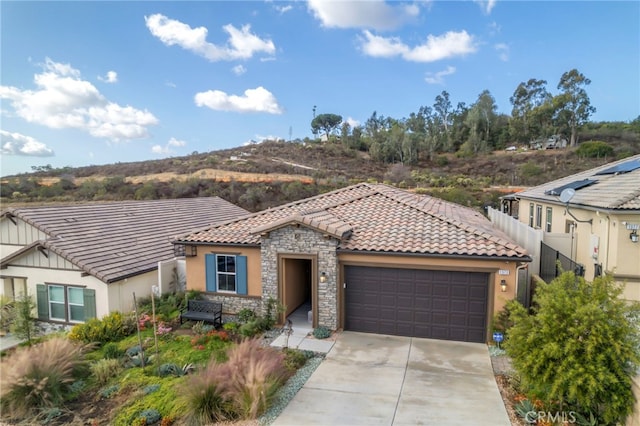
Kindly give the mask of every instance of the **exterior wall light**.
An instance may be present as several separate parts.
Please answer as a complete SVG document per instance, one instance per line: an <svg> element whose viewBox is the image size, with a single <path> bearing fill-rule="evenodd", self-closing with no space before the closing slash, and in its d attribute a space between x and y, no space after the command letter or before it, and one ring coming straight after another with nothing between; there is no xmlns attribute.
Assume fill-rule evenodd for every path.
<svg viewBox="0 0 640 426"><path fill-rule="evenodd" d="M500 282L501 291L504 292L508 291L507 290L507 285L506 280L502 279Z"/></svg>
<svg viewBox="0 0 640 426"><path fill-rule="evenodd" d="M637 230L634 229L630 234L630 238L633 243L638 243L639 239L639 234L638 236Z"/></svg>
<svg viewBox="0 0 640 426"><path fill-rule="evenodd" d="M319 278L320 283L326 283L327 281L327 276L325 272L322 272L320 276L320 280Z"/></svg>

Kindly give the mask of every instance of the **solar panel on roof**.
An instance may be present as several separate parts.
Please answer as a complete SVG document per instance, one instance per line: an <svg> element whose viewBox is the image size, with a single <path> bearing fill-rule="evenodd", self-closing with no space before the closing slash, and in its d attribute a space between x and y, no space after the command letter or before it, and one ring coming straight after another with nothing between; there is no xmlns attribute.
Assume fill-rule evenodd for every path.
<svg viewBox="0 0 640 426"><path fill-rule="evenodd" d="M616 174L619 173L626 173L640 168L640 160L636 159L637 160L630 160L612 167L606 169L596 173L596 175Z"/></svg>
<svg viewBox="0 0 640 426"><path fill-rule="evenodd" d="M561 186L544 192L547 195L552 195L559 196L564 189L571 188L577 190L593 184L597 182L596 180L586 179L583 180L575 181Z"/></svg>

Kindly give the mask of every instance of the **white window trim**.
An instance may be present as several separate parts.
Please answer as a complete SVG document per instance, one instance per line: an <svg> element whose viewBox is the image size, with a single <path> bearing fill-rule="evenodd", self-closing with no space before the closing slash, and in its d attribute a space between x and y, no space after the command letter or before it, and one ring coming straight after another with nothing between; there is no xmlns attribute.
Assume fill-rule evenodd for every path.
<svg viewBox="0 0 640 426"><path fill-rule="evenodd" d="M229 272L223 271L218 270L218 263L216 258L216 287L217 292L222 293L233 294L237 294L237 289L238 285L237 280L237 271L233 272ZM220 287L220 275L233 276L234 278L234 290L222 290ZM234 264L237 269L237 264L236 255L218 254L217 253L216 257L224 256L225 257L232 257L234 260Z"/></svg>
<svg viewBox="0 0 640 426"><path fill-rule="evenodd" d="M69 285L61 284L47 284L47 296L49 307L49 319L53 321L72 323L76 324L85 322L81 320L71 320L71 306L82 306L84 309L84 301L82 304L72 303L70 302L69 291L71 289L79 289L84 291L84 287L78 286ZM64 302L52 301L50 297L50 287L58 287L64 289ZM63 305L66 314L65 318L52 317L51 303L59 305Z"/></svg>

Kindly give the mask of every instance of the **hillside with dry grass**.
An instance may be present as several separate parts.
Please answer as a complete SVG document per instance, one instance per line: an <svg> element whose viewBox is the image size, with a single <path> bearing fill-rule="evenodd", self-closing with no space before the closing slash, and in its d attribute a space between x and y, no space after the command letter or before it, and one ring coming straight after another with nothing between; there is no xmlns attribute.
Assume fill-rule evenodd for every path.
<svg viewBox="0 0 640 426"><path fill-rule="evenodd" d="M3 207L27 203L67 202L136 199L175 198L217 195L253 211L259 210L363 181L384 182L406 188L420 188L424 192L470 206L495 205L499 196L597 166L640 151L639 143L609 143L614 148L609 156L589 158L579 155L576 149L497 151L469 156L449 153L436 155L431 162L423 159L410 166L373 161L366 152L350 149L337 142L292 143L279 141L158 160L47 170L4 178L0 187Z"/></svg>

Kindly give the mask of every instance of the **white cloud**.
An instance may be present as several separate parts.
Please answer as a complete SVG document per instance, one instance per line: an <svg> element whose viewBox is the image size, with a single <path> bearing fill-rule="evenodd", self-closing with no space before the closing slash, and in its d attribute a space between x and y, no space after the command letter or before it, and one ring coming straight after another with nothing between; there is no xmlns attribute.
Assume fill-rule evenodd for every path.
<svg viewBox="0 0 640 426"><path fill-rule="evenodd" d="M507 44L503 43L499 43L494 46L494 47L498 53L499 58L506 63L509 59L509 47Z"/></svg>
<svg viewBox="0 0 640 426"><path fill-rule="evenodd" d="M236 75L241 75L245 73L246 73L247 69L242 65L241 64L233 67L232 70Z"/></svg>
<svg viewBox="0 0 640 426"><path fill-rule="evenodd" d="M495 6L497 2L497 0L474 0L474 2L478 4L481 8L483 12L484 13L488 15L490 14L492 10Z"/></svg>
<svg viewBox="0 0 640 426"><path fill-rule="evenodd" d="M457 56L462 56L477 51L473 36L464 31L457 32L451 31L439 36L428 35L425 43L414 47L411 47L405 44L397 37L385 37L377 36L366 30L363 32L364 38L360 38L362 51L369 56L388 58L399 56L408 61L419 62L432 62Z"/></svg>
<svg viewBox="0 0 640 426"><path fill-rule="evenodd" d="M157 144L151 147L151 152L155 154L164 155L174 154L176 151L171 148L176 147L183 147L187 144L185 141L176 139L177 138L171 137L165 146Z"/></svg>
<svg viewBox="0 0 640 426"><path fill-rule="evenodd" d="M308 0L308 10L321 22L322 26L332 28L369 28L379 30L389 30L397 28L416 17L420 12L419 7L414 4L399 4L391 5L382 0L354 1Z"/></svg>
<svg viewBox="0 0 640 426"><path fill-rule="evenodd" d="M160 145L155 145L151 147L151 152L155 154L164 154L168 153L168 148Z"/></svg>
<svg viewBox="0 0 640 426"><path fill-rule="evenodd" d="M35 138L17 133L12 133L4 130L0 130L0 154L5 155L34 156L42 157L55 156L54 151L43 143L39 142Z"/></svg>
<svg viewBox="0 0 640 426"><path fill-rule="evenodd" d="M446 69L435 73L427 73L426 78L425 76L425 81L430 84L443 84L444 80L443 77L454 74L456 70L456 68L452 66L448 66Z"/></svg>
<svg viewBox="0 0 640 426"><path fill-rule="evenodd" d="M165 82L166 87L175 88L178 86L176 84L170 81Z"/></svg>
<svg viewBox="0 0 640 426"><path fill-rule="evenodd" d="M217 45L206 41L208 29L204 27L192 28L188 25L176 20L171 19L161 14L155 14L145 18L146 25L152 34L168 46L177 45L203 57L212 62L226 60L250 59L256 53L266 53L271 55L275 53L275 44L270 40L261 38L250 32L250 25L246 25L239 29L230 24L221 27L229 36L225 45Z"/></svg>
<svg viewBox="0 0 640 426"><path fill-rule="evenodd" d="M9 100L16 114L27 121L56 129L63 128L71 128L83 130L95 137L105 138L115 141L147 137L148 133L147 127L158 123L157 118L146 110L140 110L130 106L122 106L108 100L89 82L81 79L80 72L69 65L57 63L47 58L43 67L45 71L33 77L37 90L23 90L10 86L0 86L0 98Z"/></svg>
<svg viewBox="0 0 640 426"><path fill-rule="evenodd" d="M500 33L501 31L501 26L496 22L494 21L489 24L489 32L492 36Z"/></svg>
<svg viewBox="0 0 640 426"><path fill-rule="evenodd" d="M118 76L117 72L113 71L108 71L106 75L104 77L100 76L98 76L98 80L108 83L116 83L118 80Z"/></svg>
<svg viewBox="0 0 640 426"><path fill-rule="evenodd" d="M293 6L292 5L288 5L284 6L274 5L274 8L281 14L283 14L292 10L293 8Z"/></svg>
<svg viewBox="0 0 640 426"><path fill-rule="evenodd" d="M344 121L347 122L349 124L352 129L358 126L360 126L361 123L357 120L351 117L349 117Z"/></svg>
<svg viewBox="0 0 640 426"><path fill-rule="evenodd" d="M173 137L168 141L168 146L179 147L181 147L186 146L186 142L182 140L179 140Z"/></svg>
<svg viewBox="0 0 640 426"><path fill-rule="evenodd" d="M260 86L254 89L246 89L243 96L233 95L228 95L227 93L217 90L211 90L204 92L197 93L194 98L196 106L205 106L213 110L241 112L263 112L273 114L281 114L283 110L272 93Z"/></svg>

